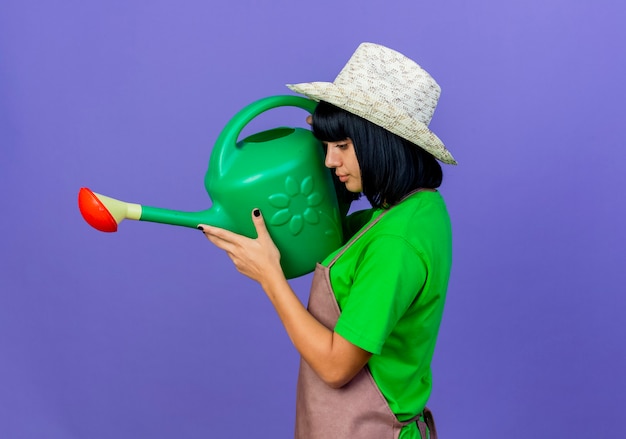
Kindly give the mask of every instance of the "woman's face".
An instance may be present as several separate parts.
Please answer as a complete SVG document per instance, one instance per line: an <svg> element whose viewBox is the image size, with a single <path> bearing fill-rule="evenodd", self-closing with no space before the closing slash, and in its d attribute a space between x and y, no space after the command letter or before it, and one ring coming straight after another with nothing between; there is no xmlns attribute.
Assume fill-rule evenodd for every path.
<svg viewBox="0 0 626 439"><path fill-rule="evenodd" d="M354 193L358 193L362 192L362 181L360 168L352 141L350 138L336 142L324 142L326 150L325 166L333 170L341 182L345 184L347 190Z"/></svg>

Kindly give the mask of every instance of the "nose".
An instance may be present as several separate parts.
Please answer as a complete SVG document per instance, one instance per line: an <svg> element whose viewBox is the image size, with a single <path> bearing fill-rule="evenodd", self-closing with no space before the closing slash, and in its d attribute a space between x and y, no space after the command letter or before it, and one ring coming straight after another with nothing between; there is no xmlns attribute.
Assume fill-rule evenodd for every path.
<svg viewBox="0 0 626 439"><path fill-rule="evenodd" d="M332 169L340 166L340 162L338 154L336 153L336 149L331 147L332 146L327 146L326 151L325 162L325 166Z"/></svg>

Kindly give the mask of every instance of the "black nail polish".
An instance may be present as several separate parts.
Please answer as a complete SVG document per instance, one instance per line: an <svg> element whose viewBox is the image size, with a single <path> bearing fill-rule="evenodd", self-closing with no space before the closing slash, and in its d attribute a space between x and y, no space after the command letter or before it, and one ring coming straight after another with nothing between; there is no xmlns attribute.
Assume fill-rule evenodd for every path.
<svg viewBox="0 0 626 439"><path fill-rule="evenodd" d="M255 217L259 217L261 214L260 210L259 209L255 209L253 210L253 214Z"/></svg>
<svg viewBox="0 0 626 439"><path fill-rule="evenodd" d="M204 230L202 226L197 226L197 230L198 229L204 232Z"/></svg>

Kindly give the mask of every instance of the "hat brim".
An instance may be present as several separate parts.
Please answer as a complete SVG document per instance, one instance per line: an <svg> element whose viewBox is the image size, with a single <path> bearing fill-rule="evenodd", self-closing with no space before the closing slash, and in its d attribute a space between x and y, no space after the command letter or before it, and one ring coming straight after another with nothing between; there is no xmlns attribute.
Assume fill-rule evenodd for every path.
<svg viewBox="0 0 626 439"><path fill-rule="evenodd" d="M450 164L458 164L440 139L423 123L410 114L398 114L397 108L393 108L389 103L383 100L377 100L376 97L353 89L349 90L345 87L330 82L309 82L296 84L287 84L288 88L295 92L306 96L317 101L325 101L351 113L355 114L415 144L428 152L443 163ZM387 116L393 114L397 115L393 117Z"/></svg>

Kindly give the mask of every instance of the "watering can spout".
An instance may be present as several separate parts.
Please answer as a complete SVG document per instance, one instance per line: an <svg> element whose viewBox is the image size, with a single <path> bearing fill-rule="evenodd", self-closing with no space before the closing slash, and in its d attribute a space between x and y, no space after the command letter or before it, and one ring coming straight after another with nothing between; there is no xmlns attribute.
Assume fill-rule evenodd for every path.
<svg viewBox="0 0 626 439"><path fill-rule="evenodd" d="M141 205L134 203L129 203L96 193L84 187L79 190L78 201L79 209L86 222L96 229L105 232L116 232L120 222L127 219L161 223L195 228L201 223L224 228L229 226L228 218L220 211L219 206L199 212L185 212Z"/></svg>

